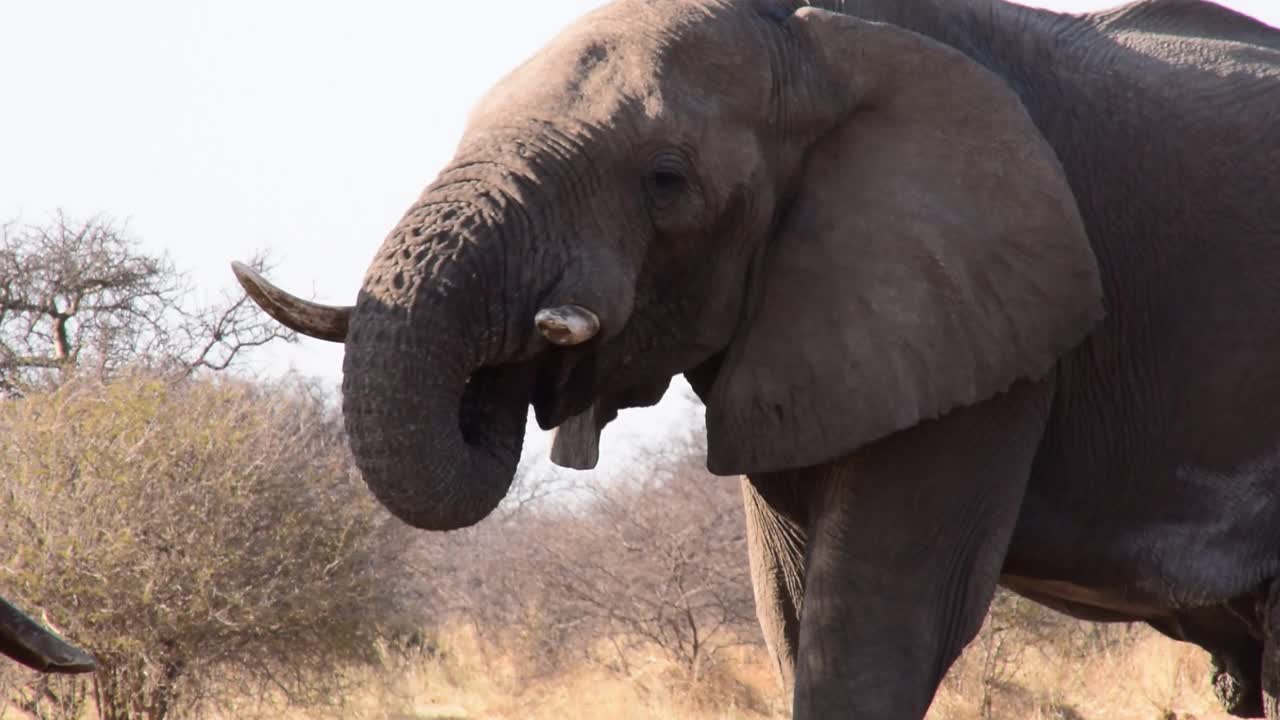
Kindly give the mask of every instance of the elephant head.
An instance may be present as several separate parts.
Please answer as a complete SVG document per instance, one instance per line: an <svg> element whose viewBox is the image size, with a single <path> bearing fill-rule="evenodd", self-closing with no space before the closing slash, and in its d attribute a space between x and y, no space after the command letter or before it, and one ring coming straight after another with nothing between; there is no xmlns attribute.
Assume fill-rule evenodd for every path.
<svg viewBox="0 0 1280 720"><path fill-rule="evenodd" d="M706 404L710 470L723 474L772 471L827 462L897 430L999 393L1019 378L1041 376L1102 317L1098 269L1059 162L1007 85L965 55L911 32L812 8L794 0L622 0L586 16L499 83L475 109L456 155L389 234L371 263L354 307L328 309L295 299L240 268L241 280L261 305L287 325L317 337L345 341L344 416L356 462L374 493L397 517L422 528L451 529L478 522L504 497L516 467L530 403L542 428L563 426L555 454L563 462L591 465L598 431L622 408L656 402L674 374L685 373Z"/></svg>
<svg viewBox="0 0 1280 720"><path fill-rule="evenodd" d="M94 659L82 650L69 644L29 617L0 596L0 653L38 671L56 673L80 673L93 671L96 667Z"/></svg>

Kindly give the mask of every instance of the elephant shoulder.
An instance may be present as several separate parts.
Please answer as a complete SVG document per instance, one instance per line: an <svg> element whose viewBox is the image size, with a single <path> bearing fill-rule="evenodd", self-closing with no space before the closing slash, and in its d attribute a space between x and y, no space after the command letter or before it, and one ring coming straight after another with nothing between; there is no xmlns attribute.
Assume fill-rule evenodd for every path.
<svg viewBox="0 0 1280 720"><path fill-rule="evenodd" d="M1185 131L1214 129L1244 138L1255 138L1269 127L1276 113L1280 113L1280 30L1233 10L1202 0L1144 0L1090 17L1097 41L1084 43L1084 83L1110 82L1123 97L1142 97L1150 113L1177 107Z"/></svg>
<svg viewBox="0 0 1280 720"><path fill-rule="evenodd" d="M1093 15L1099 27L1110 33L1125 33L1162 36L1176 36L1196 40L1214 40L1226 43L1242 44L1280 51L1280 30L1245 14L1218 4L1201 0L1138 0L1115 9Z"/></svg>

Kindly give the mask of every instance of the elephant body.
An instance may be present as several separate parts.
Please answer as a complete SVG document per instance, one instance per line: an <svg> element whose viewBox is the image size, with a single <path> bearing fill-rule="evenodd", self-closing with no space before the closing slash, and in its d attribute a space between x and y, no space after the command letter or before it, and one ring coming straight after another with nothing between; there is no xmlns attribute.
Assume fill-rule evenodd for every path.
<svg viewBox="0 0 1280 720"><path fill-rule="evenodd" d="M1047 380L1053 399L1032 422L1043 423L1000 581L1014 591L1078 618L1103 621L1144 621L1173 638L1196 643L1209 651L1234 696L1223 701L1242 717L1262 716L1262 663L1270 586L1280 574L1280 420L1280 315L1269 309L1280 305L1280 202L1271 201L1280 155L1280 32L1221 7L1191 0L1155 0L1084 18L1002 8L976 19L962 7L954 16L911 15L910 4L846 3L846 10L913 29L960 48L1010 83L1062 161L1101 269L1108 314L1081 345L1063 357ZM786 677L794 671L803 582L780 583L774 567L790 565L801 576L803 547L793 541L795 557L780 562L758 550L757 599L774 607L761 612ZM752 477L745 486L753 546L776 544L767 528L800 525L778 521L820 501L820 481L793 477Z"/></svg>
<svg viewBox="0 0 1280 720"><path fill-rule="evenodd" d="M425 529L454 529L481 520L507 492L528 405L556 436L553 458L577 466L594 465L599 431L623 408L655 403L674 374L683 373L706 405L709 469L742 478L756 607L798 718L922 718L944 673L979 628L998 583L1063 612L1095 620L1139 620L1212 652L1223 702L1237 715L1280 718L1280 310L1280 31L1201 0L1145 0L1105 13L1072 17L991 0L622 0L588 16L506 78L477 107L456 157L383 242L353 308L309 307L241 271L241 280L262 306L295 329L347 343L343 407L355 457L370 487L396 516Z"/></svg>
<svg viewBox="0 0 1280 720"><path fill-rule="evenodd" d="M1280 32L1229 10L1190 0L1157 0L1082 19L1017 11L985 15L983 32L963 23L912 27L965 50L1010 83L1063 163L1100 266L1108 313L1082 344L1062 358L1046 381L1054 399L1030 422L1043 423L1000 578L1007 588L1078 618L1105 621L1145 621L1171 637L1204 646L1234 694L1228 708L1244 717L1262 717L1263 650L1270 610L1268 598L1280 565L1280 312L1280 201L1270 199L1280 188ZM793 517L822 499L816 477L752 477L746 486L753 545L777 545L768 528L799 526L771 516ZM786 675L794 671L802 591L793 598L775 567L789 565L802 576L803 544L793 542L796 559L759 561L757 599L775 607L761 612ZM891 11L871 18L909 25L910 17ZM970 44L976 38L994 38L987 48ZM909 454L935 452L925 443Z"/></svg>
<svg viewBox="0 0 1280 720"><path fill-rule="evenodd" d="M1108 315L1079 347L1061 359L1053 378L1056 390L1005 570L1025 588L1044 578L1040 593L1066 592L1064 599L1144 619L1152 613L1233 599L1280 571L1280 474L1280 375L1272 368L1280 353L1280 289L1273 266L1280 266L1280 204L1269 199L1274 168L1280 163L1280 33L1207 3L1161 0L1097 19L1098 38L1081 37L1058 54L1063 68L1040 83L1051 90L1021 94L1033 117L1062 159L1101 268ZM1174 186L1147 196L1140 188L1176 177ZM1196 54L1217 59L1191 63Z"/></svg>

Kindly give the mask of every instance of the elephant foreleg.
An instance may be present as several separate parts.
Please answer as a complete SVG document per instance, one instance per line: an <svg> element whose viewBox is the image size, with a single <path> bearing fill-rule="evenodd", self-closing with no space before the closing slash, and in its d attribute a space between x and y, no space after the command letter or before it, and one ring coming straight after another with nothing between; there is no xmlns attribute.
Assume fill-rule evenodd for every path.
<svg viewBox="0 0 1280 720"><path fill-rule="evenodd" d="M774 474L742 479L750 567L757 613L767 647L774 659L785 693L793 692L801 606L803 599L803 575L807 514L803 493L790 474Z"/></svg>
<svg viewBox="0 0 1280 720"><path fill-rule="evenodd" d="M866 448L847 461L814 471L804 581L804 600L796 658L795 717L800 720L847 717L862 720L921 720L946 670L979 630L995 589L1048 412L1052 389L1043 384L1018 384L1006 394L896 434Z"/></svg>

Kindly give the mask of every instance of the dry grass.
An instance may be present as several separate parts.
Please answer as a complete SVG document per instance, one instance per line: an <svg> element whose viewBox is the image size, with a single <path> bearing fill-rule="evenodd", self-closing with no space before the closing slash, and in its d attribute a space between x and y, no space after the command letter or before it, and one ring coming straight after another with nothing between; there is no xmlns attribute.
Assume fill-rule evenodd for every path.
<svg viewBox="0 0 1280 720"><path fill-rule="evenodd" d="M364 692L349 697L343 708L288 711L287 720L324 716L369 720L456 720L478 718L490 720L559 720L570 718L624 720L777 720L787 717L786 706L762 649L741 650L694 684L658 658L635 658L630 677L597 665L579 664L542 677L528 678L513 654L485 647L467 632L451 632L441 640L437 654L398 661L398 670L369 675ZM1210 692L1208 658L1201 650L1165 639L1151 631L1134 629L1118 647L1086 649L1086 660L1076 657L1082 650L1065 651L1053 644L1038 647L1001 645L986 631L957 662L935 700L928 720L1228 720Z"/></svg>
<svg viewBox="0 0 1280 720"><path fill-rule="evenodd" d="M472 633L453 629L440 638L436 652L392 661L396 671L369 675L365 692L349 697L341 708L292 710L282 714L264 707L265 715L293 720L323 716L356 720L440 720L485 719L560 720L567 718L607 718L611 720L764 720L785 717L783 701L762 653L754 650L732 651L725 661L694 682L658 657L632 657L630 676L594 663L578 663L541 677L529 678L517 653L496 650L478 641Z"/></svg>
<svg viewBox="0 0 1280 720"><path fill-rule="evenodd" d="M361 671L353 678L360 690L348 694L340 706L284 709L272 698L253 698L204 717L220 719L241 718L388 720L562 720L566 718L622 720L780 720L787 717L786 704L762 649L737 649L695 683L657 655L629 657L630 675L585 661L531 676L532 661L521 651L480 642L472 633L454 629L437 639L434 651L401 656L389 654L383 671ZM1078 636L1071 642L1025 643L1018 633L1001 634L988 628L954 666L935 699L928 720L1228 720L1210 692L1208 657L1195 647L1170 641L1149 630L1112 631L1108 641L1093 643ZM14 708L0 709L2 719L28 717Z"/></svg>
<svg viewBox="0 0 1280 720"><path fill-rule="evenodd" d="M1168 640L1153 631L1137 629L1119 651L1102 650L1089 654L1085 661L1065 656L1057 647L1022 647L1002 673L992 673L987 636L974 643L950 672L932 707L928 720L981 720L985 718L1033 720L1226 720L1231 717L1223 711L1211 692L1208 654L1193 646Z"/></svg>

